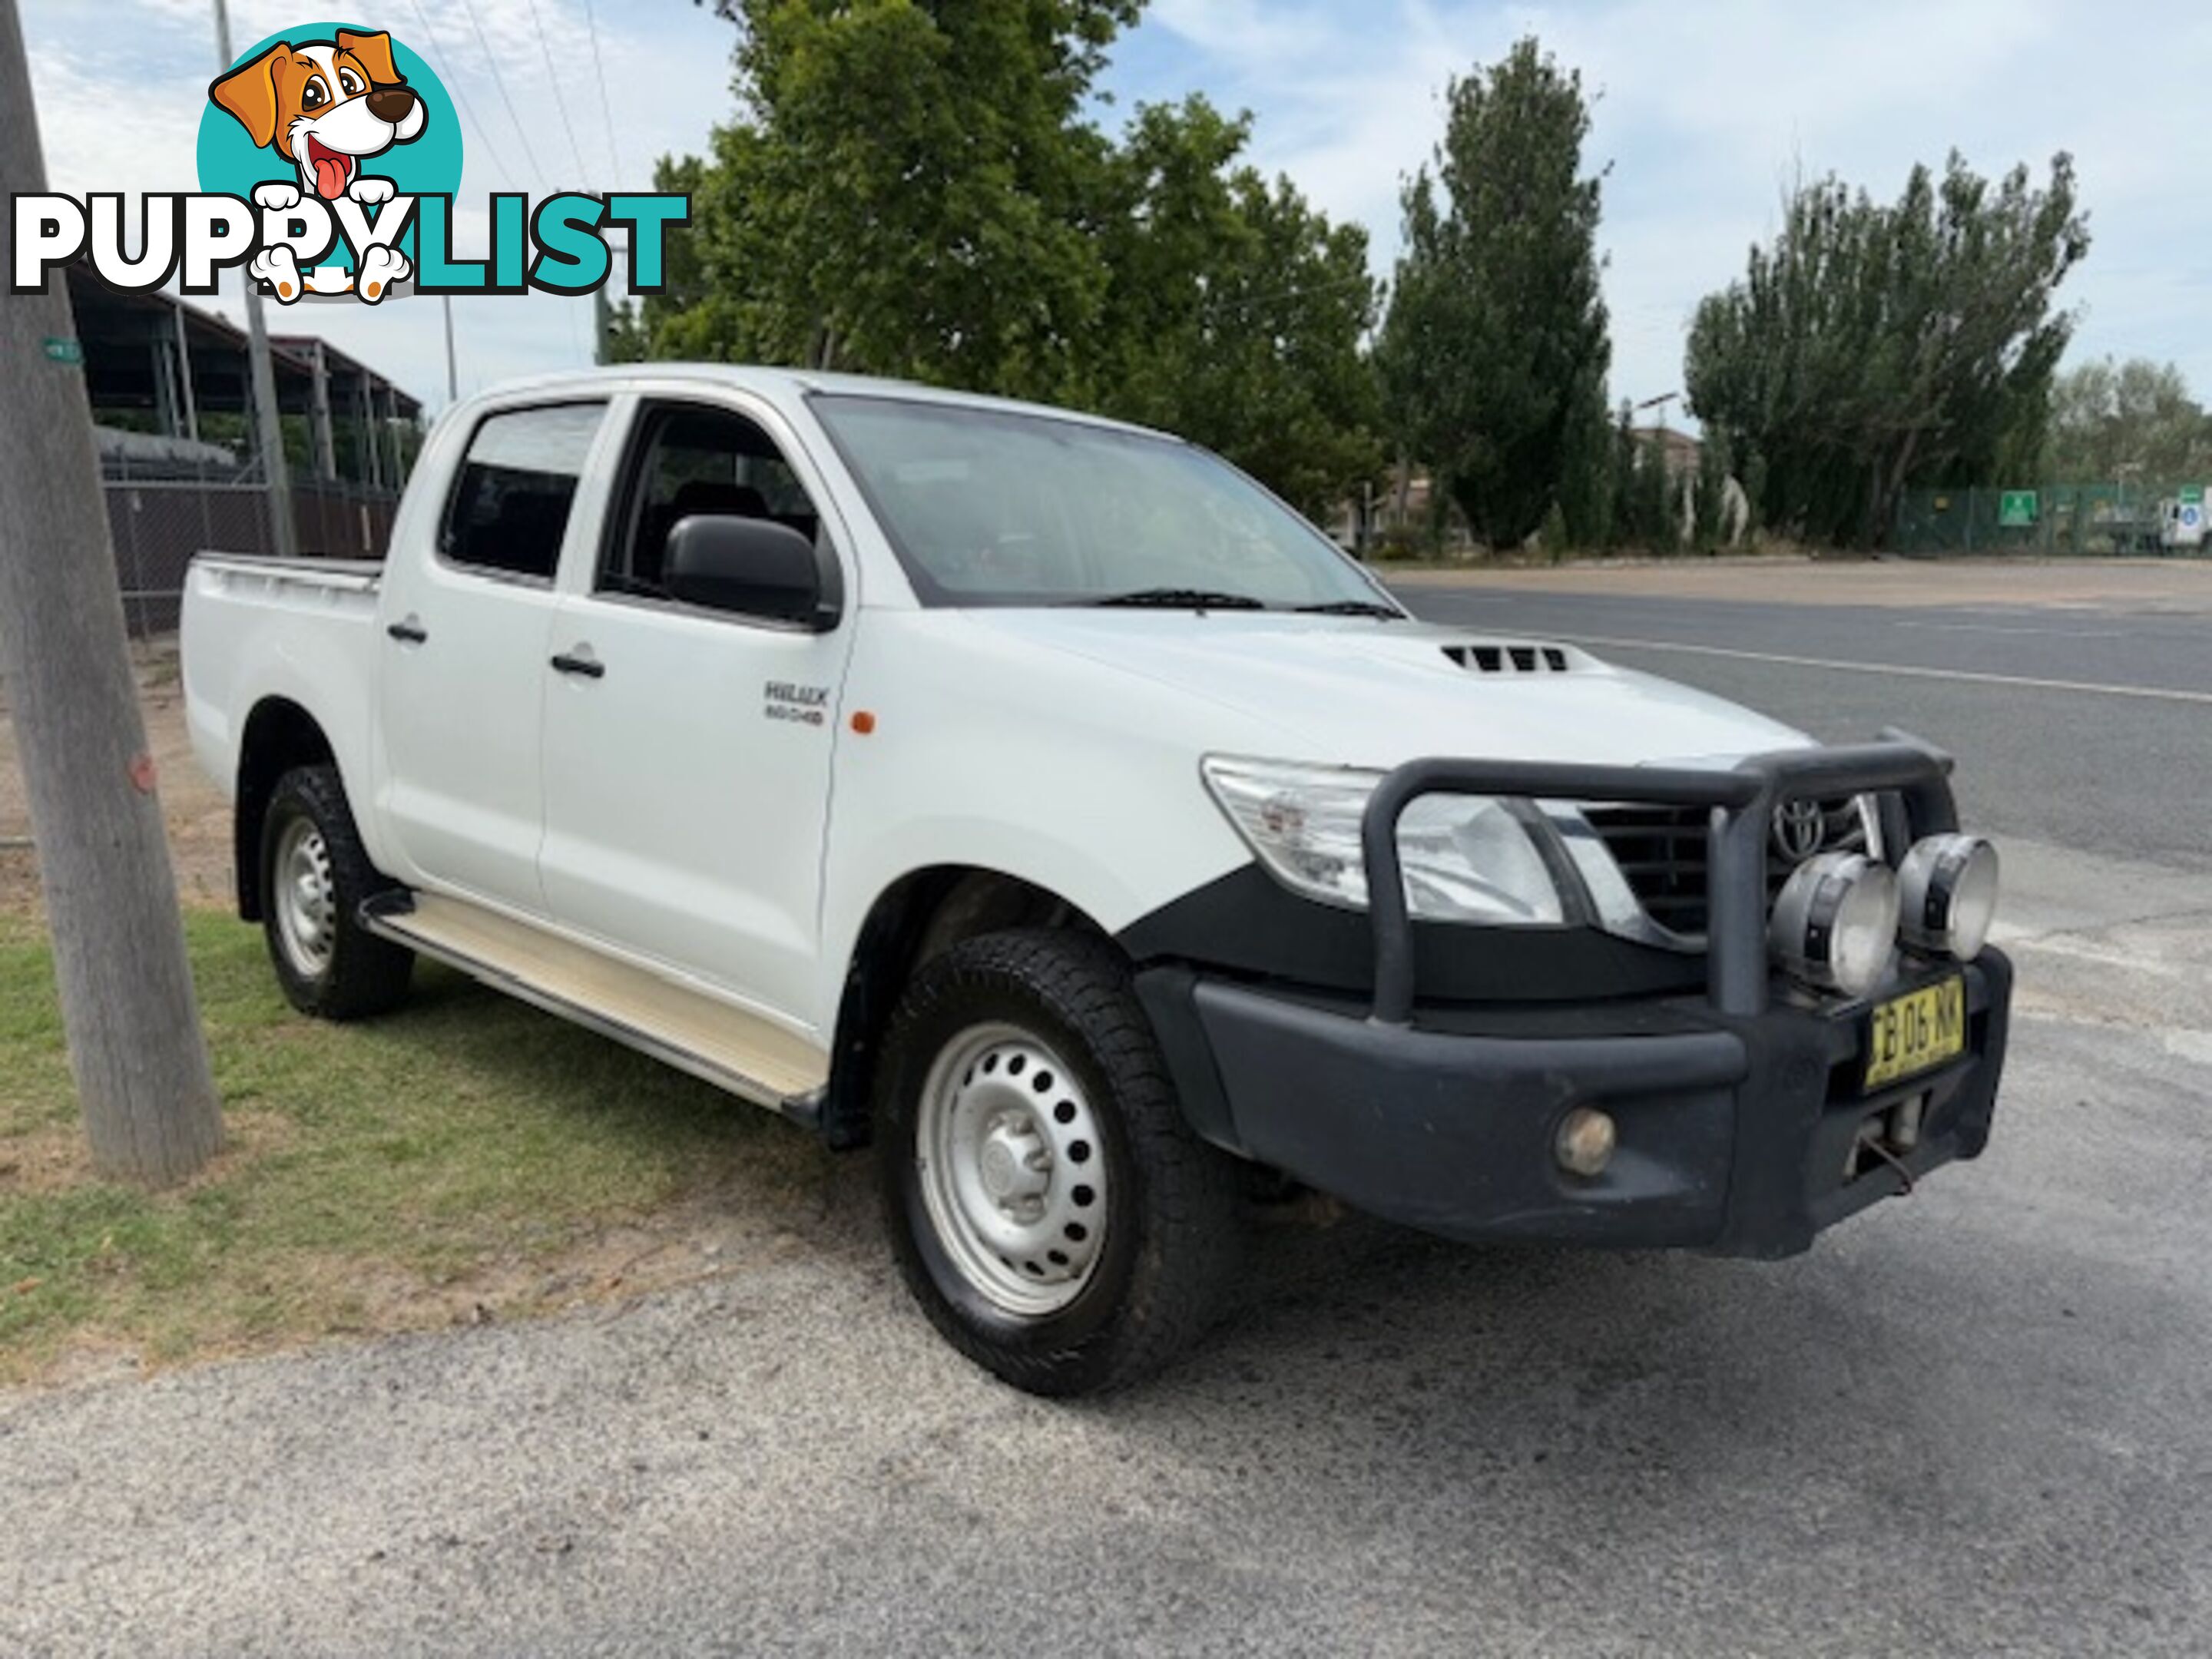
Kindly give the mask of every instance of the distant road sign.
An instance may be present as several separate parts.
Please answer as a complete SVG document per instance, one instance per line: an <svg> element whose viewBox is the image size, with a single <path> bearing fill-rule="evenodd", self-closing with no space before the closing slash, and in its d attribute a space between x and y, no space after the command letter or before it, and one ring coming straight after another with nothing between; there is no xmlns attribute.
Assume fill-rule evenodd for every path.
<svg viewBox="0 0 2212 1659"><path fill-rule="evenodd" d="M2184 485L2178 490L2178 500L2185 507L2203 507L2204 500L2204 487L2201 485Z"/></svg>
<svg viewBox="0 0 2212 1659"><path fill-rule="evenodd" d="M2038 493L2032 490L2008 490L2001 492L1999 524L2002 528L2031 527L2036 524L2038 518Z"/></svg>

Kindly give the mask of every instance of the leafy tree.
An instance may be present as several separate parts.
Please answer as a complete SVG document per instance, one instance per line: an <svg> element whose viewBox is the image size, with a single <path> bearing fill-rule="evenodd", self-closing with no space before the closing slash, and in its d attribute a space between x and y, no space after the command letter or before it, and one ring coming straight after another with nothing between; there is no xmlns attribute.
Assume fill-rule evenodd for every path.
<svg viewBox="0 0 2212 1659"><path fill-rule="evenodd" d="M1450 83L1447 132L1431 167L1422 167L1403 192L1404 246L1376 354L1387 422L1395 441L1438 475L1479 538L1499 546L1525 539L1555 500L1589 520L1596 488L1587 473L1596 463L1610 348L1594 243L1600 208L1600 180L1580 172L1589 116L1578 74L1562 70L1533 39L1522 40L1499 64Z"/></svg>
<svg viewBox="0 0 2212 1659"><path fill-rule="evenodd" d="M1555 501L1547 511L1537 533L1537 542L1550 563L1560 563L1564 554L1573 544L1563 508Z"/></svg>
<svg viewBox="0 0 2212 1659"><path fill-rule="evenodd" d="M662 163L659 186L691 193L694 224L672 258L667 291L616 325L614 353L793 364L882 374L1091 408L1174 429L1224 453L1300 506L1317 510L1377 470L1372 377L1360 354L1376 303L1363 229L1332 225L1291 186L1240 163L1250 121L1223 116L1203 100L1140 108L1119 146L1088 119L1092 83L1115 34L1136 16L1140 0L723 0L717 9L738 24L738 118L714 131L709 156Z"/></svg>
<svg viewBox="0 0 2212 1659"><path fill-rule="evenodd" d="M1249 137L1249 117L1226 118L1196 96L1178 106L1142 106L1107 169L1110 185L1099 220L1099 244L1109 276L1091 377L1104 412L1176 431L1229 457L1301 507L1318 512L1380 471L1381 453L1372 434L1376 386L1359 343L1373 320L1376 289L1369 273L1364 229L1330 224L1283 178L1271 183L1237 160Z"/></svg>
<svg viewBox="0 0 2212 1659"><path fill-rule="evenodd" d="M1707 434L1700 449L1693 495L1695 543L1698 551L1711 553L1725 541L1726 489L1729 475L1729 457L1725 434L1715 430Z"/></svg>
<svg viewBox="0 0 2212 1659"><path fill-rule="evenodd" d="M712 162L695 174L696 287L647 313L670 325L653 336L655 356L674 349L885 374L1030 395L1060 395L1079 379L1075 364L1098 310L1105 278L1081 222L1104 144L1079 118L1109 43L1139 12L1137 0L726 0L718 8L740 26L736 61L740 120L714 132Z"/></svg>
<svg viewBox="0 0 2212 1659"><path fill-rule="evenodd" d="M1638 443L1634 431L1632 406L1626 400L1622 401L1611 429L1607 474L1607 492L1610 506L1606 546L1615 547L1633 544L1639 538L1638 484Z"/></svg>
<svg viewBox="0 0 2212 1659"><path fill-rule="evenodd" d="M1635 465L1632 493L1632 521L1635 543L1656 553L1668 553L1676 550L1680 538L1677 493L1663 443L1656 434L1644 434L1635 440Z"/></svg>
<svg viewBox="0 0 2212 1659"><path fill-rule="evenodd" d="M1609 544L1613 531L1613 497L1612 430L1603 408L1601 394L1569 428L1562 452L1561 479L1556 499L1568 547L1600 549Z"/></svg>
<svg viewBox="0 0 2212 1659"><path fill-rule="evenodd" d="M1606 484L1609 501L1607 547L1641 549L1662 554L1674 550L1680 535L1677 495L1662 443L1656 434L1636 430L1632 406L1624 399L1610 428Z"/></svg>
<svg viewBox="0 0 2212 1659"><path fill-rule="evenodd" d="M2056 483L2100 482L2116 478L2124 468L2139 468L2146 481L2156 483L2202 482L2212 475L2212 417L2191 397L2180 369L2137 358L2117 365L2109 358L2082 363L2058 377L2053 389L2046 444L2039 476Z"/></svg>
<svg viewBox="0 0 2212 1659"><path fill-rule="evenodd" d="M2051 310L2056 290L2089 246L2069 156L2054 157L2047 187L2033 188L2023 166L1993 187L1954 153L1941 179L1916 167L1898 204L1882 206L1832 178L1797 190L1771 246L1752 249L1747 277L1700 303L1689 338L1685 374L1692 410L1739 453L1759 453L1765 464L1761 517L1818 540L1880 542L1902 491L1917 484L1987 484L2037 446L2053 375L2073 320Z"/></svg>
<svg viewBox="0 0 2212 1659"><path fill-rule="evenodd" d="M1766 488L1766 463L1763 454L1754 451L1744 460L1740 482L1745 494L1747 508L1746 532L1747 536L1756 538L1765 526L1761 506Z"/></svg>

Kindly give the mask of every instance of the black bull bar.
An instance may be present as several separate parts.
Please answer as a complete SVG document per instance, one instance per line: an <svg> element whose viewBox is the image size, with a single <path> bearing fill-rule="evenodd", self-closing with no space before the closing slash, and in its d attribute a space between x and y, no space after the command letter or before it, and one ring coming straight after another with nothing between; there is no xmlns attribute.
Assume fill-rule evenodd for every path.
<svg viewBox="0 0 2212 1659"><path fill-rule="evenodd" d="M1768 993L1766 842L1774 811L1783 803L1806 797L1868 793L1879 797L1886 853L1893 859L1916 839L1958 829L1949 756L1893 728L1875 743L1783 750L1748 757L1726 769L1662 768L1435 757L1407 762L1384 775L1364 811L1362 839L1375 960L1372 1019L1388 1025L1410 1024L1415 1000L1414 952L1398 842L1399 820L1414 800L1436 793L1708 808L1707 999L1718 1013L1750 1018L1765 1012Z"/></svg>

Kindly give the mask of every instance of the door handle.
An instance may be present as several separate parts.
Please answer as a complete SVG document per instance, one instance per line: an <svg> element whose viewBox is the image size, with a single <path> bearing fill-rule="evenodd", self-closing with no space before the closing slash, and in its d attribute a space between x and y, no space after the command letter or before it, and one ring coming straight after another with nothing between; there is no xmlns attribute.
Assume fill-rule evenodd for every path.
<svg viewBox="0 0 2212 1659"><path fill-rule="evenodd" d="M404 643L420 644L427 641L428 635L416 617L410 616L388 625L386 631L391 639Z"/></svg>
<svg viewBox="0 0 2212 1659"><path fill-rule="evenodd" d="M550 660L553 669L565 674L578 675L594 679L604 678L606 665L594 656L588 654L588 647L579 647L576 652L555 654Z"/></svg>

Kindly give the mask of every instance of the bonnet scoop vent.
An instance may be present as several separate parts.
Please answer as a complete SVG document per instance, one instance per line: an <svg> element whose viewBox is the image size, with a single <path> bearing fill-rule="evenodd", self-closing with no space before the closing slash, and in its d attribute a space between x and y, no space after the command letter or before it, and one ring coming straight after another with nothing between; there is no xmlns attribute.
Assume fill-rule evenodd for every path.
<svg viewBox="0 0 2212 1659"><path fill-rule="evenodd" d="M1444 655L1462 669L1484 674L1538 674L1571 672L1568 653L1558 646L1510 642L1469 642L1441 647Z"/></svg>

